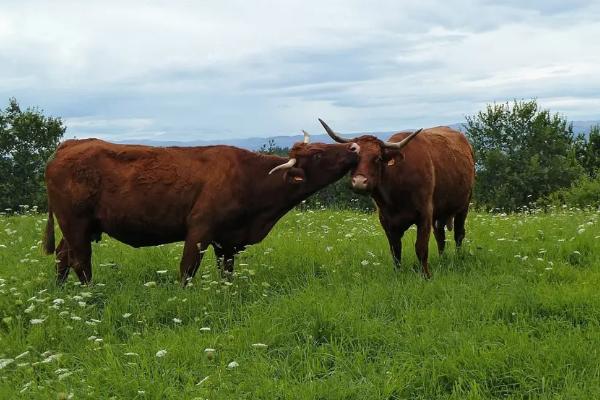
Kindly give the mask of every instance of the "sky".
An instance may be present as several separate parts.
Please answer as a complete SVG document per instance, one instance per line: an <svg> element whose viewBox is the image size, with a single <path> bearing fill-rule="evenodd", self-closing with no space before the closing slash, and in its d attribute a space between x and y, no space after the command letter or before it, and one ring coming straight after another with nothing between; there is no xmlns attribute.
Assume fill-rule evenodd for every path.
<svg viewBox="0 0 600 400"><path fill-rule="evenodd" d="M600 120L600 2L583 0L545 0L365 1L262 1L51 1L3 1L0 5L0 106L15 96L22 107L37 106L48 114L62 117L67 127L66 137L97 137L115 141L224 139L298 134L301 129L323 133L316 119L320 116L341 132L391 131L460 122L492 102L537 98L540 104L573 120Z"/></svg>

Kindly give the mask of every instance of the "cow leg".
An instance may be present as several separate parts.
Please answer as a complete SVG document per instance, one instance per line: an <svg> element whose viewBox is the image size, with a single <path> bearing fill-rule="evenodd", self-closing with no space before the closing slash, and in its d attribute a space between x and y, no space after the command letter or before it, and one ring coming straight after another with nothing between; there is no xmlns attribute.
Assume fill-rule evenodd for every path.
<svg viewBox="0 0 600 400"><path fill-rule="evenodd" d="M465 236L465 223L467 216L468 210L468 206L464 210L456 214L454 220L455 228L454 237L457 248L460 248L463 240Z"/></svg>
<svg viewBox="0 0 600 400"><path fill-rule="evenodd" d="M91 241L79 239L78 241L67 241L66 245L69 249L68 253L69 255L68 259L71 267L74 269L82 285L85 285L90 283L92 279L91 258Z"/></svg>
<svg viewBox="0 0 600 400"><path fill-rule="evenodd" d="M85 285L90 283L92 279L91 258L91 242L86 238L82 238L86 240L82 240L76 241L75 243L69 242L67 244L71 251L74 261L72 265L82 285Z"/></svg>
<svg viewBox="0 0 600 400"><path fill-rule="evenodd" d="M192 235L188 234L184 246L183 254L180 265L180 278L181 286L185 287L190 280L194 277L200 265L203 255L207 248L210 242L207 240L203 241L200 235Z"/></svg>
<svg viewBox="0 0 600 400"><path fill-rule="evenodd" d="M217 258L217 266L220 272L222 280L223 279L231 280L233 275L234 265L234 252L230 249L217 249L215 246L215 254Z"/></svg>
<svg viewBox="0 0 600 400"><path fill-rule="evenodd" d="M437 243L438 249L438 251L440 255L444 252L445 246L445 219L439 219L435 222L434 229L434 235Z"/></svg>
<svg viewBox="0 0 600 400"><path fill-rule="evenodd" d="M431 214L421 217L417 224L417 237L415 245L416 254L418 259L422 266L422 272L427 279L431 277L428 267L428 246L431 230Z"/></svg>
<svg viewBox="0 0 600 400"><path fill-rule="evenodd" d="M389 220L384 218L380 214L380 222L386 234L388 241L389 246L392 256L394 263L396 269L399 269L401 265L402 243L401 241L405 231L410 227L411 223L403 220L399 221L395 221L395 224Z"/></svg>
<svg viewBox="0 0 600 400"><path fill-rule="evenodd" d="M398 269L400 268L401 264L402 244L401 241L403 234L398 232L390 227L383 227L387 237L395 268Z"/></svg>
<svg viewBox="0 0 600 400"><path fill-rule="evenodd" d="M399 269L401 265L402 244L401 240L403 235L400 235L395 232L386 232L390 249L393 258L395 269Z"/></svg>
<svg viewBox="0 0 600 400"><path fill-rule="evenodd" d="M84 220L70 220L65 222L60 226L63 233L66 247L68 248L67 257L69 266L73 268L82 284L86 284L90 283L92 279L91 256L91 241L89 223Z"/></svg>
<svg viewBox="0 0 600 400"><path fill-rule="evenodd" d="M63 285L67 278L69 273L69 258L70 254L69 248L66 242L63 237L56 249L56 281L59 286Z"/></svg>

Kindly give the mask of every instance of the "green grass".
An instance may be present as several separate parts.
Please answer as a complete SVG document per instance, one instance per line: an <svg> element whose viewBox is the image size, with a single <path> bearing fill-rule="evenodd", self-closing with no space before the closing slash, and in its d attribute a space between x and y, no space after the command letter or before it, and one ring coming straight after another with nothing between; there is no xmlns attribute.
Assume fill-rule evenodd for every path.
<svg viewBox="0 0 600 400"><path fill-rule="evenodd" d="M0 398L85 398L154 399L438 399L519 398L585 399L600 398L600 218L597 212L562 209L551 214L493 215L473 212L468 219L466 247L457 254L452 241L445 256L439 258L432 239L429 247L433 279L426 281L413 271L415 230L408 231L404 238L403 271L394 271L384 235L374 215L330 211L289 213L262 243L250 248L236 259L236 276L231 286L219 280L212 251L208 252L191 288L181 289L176 281L181 244L141 249L131 248L107 237L94 246L94 286L84 288L74 285L74 273L64 289L54 286L54 258L42 256L39 249L45 215L1 217L0 227L0 359L18 359L0 369ZM216 349L211 359L204 353L206 348ZM156 357L158 350L167 350L165 357ZM267 348L252 347L257 343L268 344ZM227 369L232 360L240 366ZM31 319L44 320L32 326Z"/></svg>

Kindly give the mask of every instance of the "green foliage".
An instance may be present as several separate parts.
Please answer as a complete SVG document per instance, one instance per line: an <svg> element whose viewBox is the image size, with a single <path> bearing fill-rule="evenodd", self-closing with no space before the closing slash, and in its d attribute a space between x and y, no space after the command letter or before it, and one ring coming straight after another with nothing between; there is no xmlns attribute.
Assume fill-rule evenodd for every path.
<svg viewBox="0 0 600 400"><path fill-rule="evenodd" d="M474 116L467 116L466 130L475 152L477 176L474 199L482 207L514 210L528 205L560 188L568 187L580 176L583 170L577 159L576 148L574 144L572 129L564 117L539 108L535 100L488 105L485 111L481 111Z"/></svg>
<svg viewBox="0 0 600 400"><path fill-rule="evenodd" d="M576 139L575 144L577 157L581 164L584 168L586 173L591 177L595 176L600 170L600 126L596 125L591 128L587 138L583 135L579 135Z"/></svg>
<svg viewBox="0 0 600 400"><path fill-rule="evenodd" d="M374 214L340 211L292 212L285 216L263 242L247 249L236 261L236 275L230 283L219 280L212 251L208 251L192 286L181 290L177 278L181 244L134 249L105 236L100 243L93 243L94 286L78 287L71 276L64 289L54 286L54 257L45 257L33 248L41 238L46 217L42 215L0 217L0 360L8 360L0 370L0 399L61 399L73 394L74 399L382 399L596 399L600 390L600 213L563 209L550 214L469 214L464 251L458 253L450 242L445 255L438 257L433 237L430 243L430 266L434 275L429 282L413 271L415 230L409 230L404 237L403 268L394 271L385 236ZM235 369L226 368L232 360L240 364ZM206 348L216 349L210 359L205 352ZM158 350L166 350L164 357L156 357Z"/></svg>
<svg viewBox="0 0 600 400"><path fill-rule="evenodd" d="M0 111L0 185L0 210L8 208L16 209L21 205L46 207L44 179L44 171L46 162L55 150L66 129L60 118L46 117L38 108L28 108L23 112L15 98L10 98L8 107L4 111Z"/></svg>
<svg viewBox="0 0 600 400"><path fill-rule="evenodd" d="M269 138L268 143L262 145L258 152L263 154L267 154L280 156L285 157L288 155L289 149L290 148L286 148L278 146L277 146L274 139L270 139Z"/></svg>
<svg viewBox="0 0 600 400"><path fill-rule="evenodd" d="M568 188L561 189L551 194L538 203L541 205L553 205L557 206L562 205L568 205L572 206L600 208L600 173L597 171L593 176L583 175Z"/></svg>

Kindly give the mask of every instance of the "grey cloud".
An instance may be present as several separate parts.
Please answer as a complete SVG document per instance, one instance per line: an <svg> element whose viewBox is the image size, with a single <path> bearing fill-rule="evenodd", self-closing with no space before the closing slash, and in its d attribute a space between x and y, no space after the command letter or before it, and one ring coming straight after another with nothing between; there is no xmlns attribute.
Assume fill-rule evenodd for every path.
<svg viewBox="0 0 600 400"><path fill-rule="evenodd" d="M17 97L23 105L38 105L53 115L63 116L72 124L67 133L81 137L88 135L112 138L149 137L183 140L295 133L304 126L319 129L314 117L327 114L346 131L389 130L456 122L489 102L534 97L590 119L599 118L594 102L600 97L599 46L595 43L600 31L593 19L599 8L589 1L563 2L554 1L500 2L468 0L449 2L423 0L418 3L387 1L367 5L357 1L324 4L305 0L284 5L239 3L235 13L223 5L183 6L177 2L144 7L128 5L117 18L108 18L112 3L94 9L101 13L97 21L85 19L86 6L73 7L58 1L56 6L70 24L52 18L52 12L30 14L23 28L18 17L31 12L32 8L13 3L0 18L10 18L7 30L0 29L0 98Z"/></svg>

